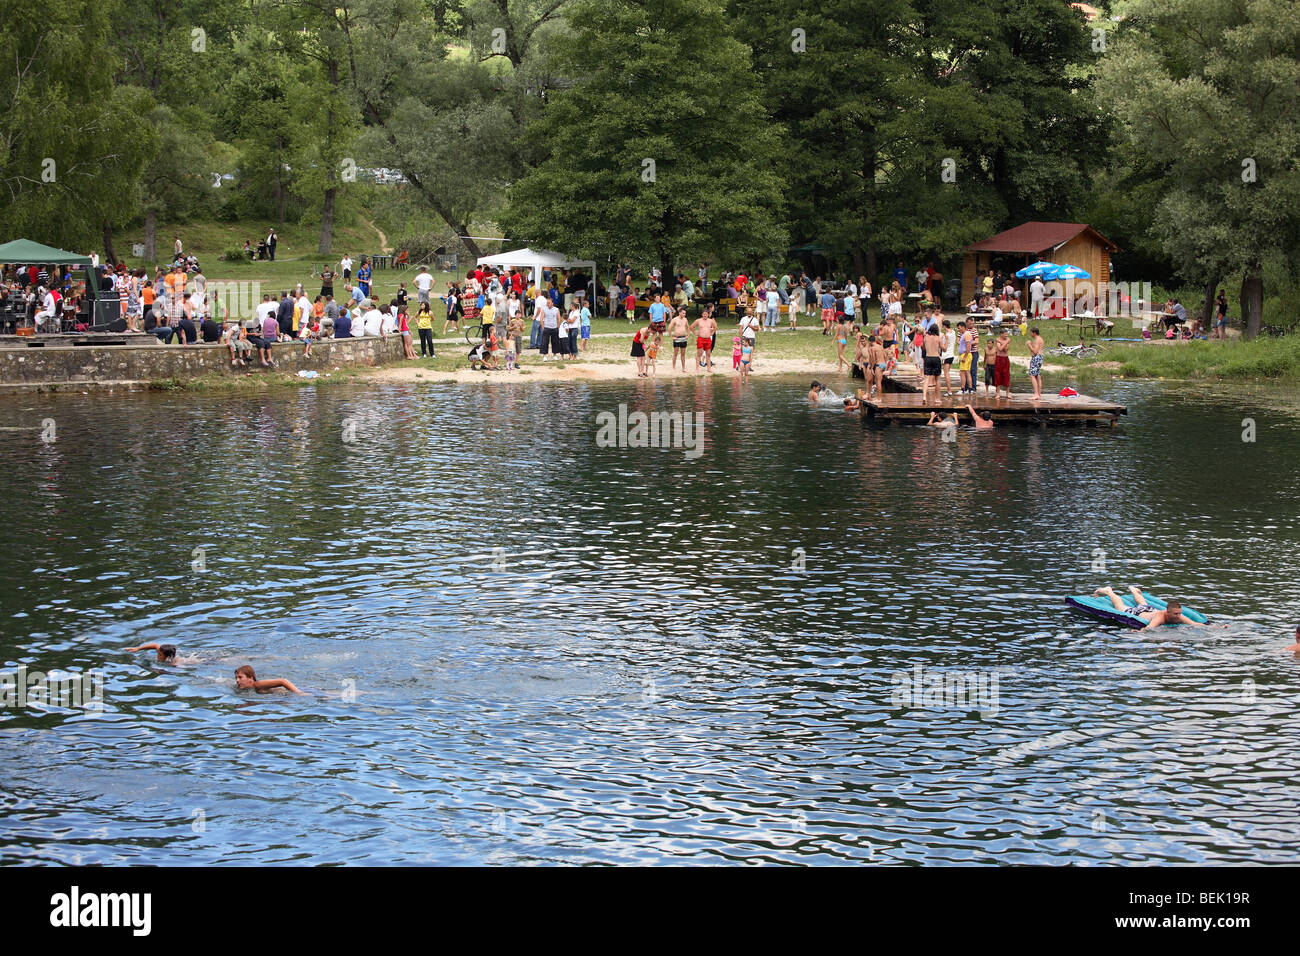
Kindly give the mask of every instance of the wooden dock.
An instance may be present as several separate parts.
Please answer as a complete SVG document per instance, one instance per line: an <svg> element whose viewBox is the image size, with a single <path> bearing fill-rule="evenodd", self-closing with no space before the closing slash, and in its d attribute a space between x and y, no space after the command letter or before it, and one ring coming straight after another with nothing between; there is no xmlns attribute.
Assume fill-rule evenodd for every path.
<svg viewBox="0 0 1300 956"><path fill-rule="evenodd" d="M884 394L863 400L862 416L872 421L882 423L925 424L932 412L948 413L957 412L963 424L970 424L966 406L971 404L982 417L991 418L996 424L1112 426L1128 411L1125 406L1083 394L1067 397L1046 393L1036 401L1030 393L1013 392L1009 398L996 399L994 393L984 394L982 382L978 393L933 397L927 402L922 401L922 377L913 368L905 367L883 377Z"/></svg>

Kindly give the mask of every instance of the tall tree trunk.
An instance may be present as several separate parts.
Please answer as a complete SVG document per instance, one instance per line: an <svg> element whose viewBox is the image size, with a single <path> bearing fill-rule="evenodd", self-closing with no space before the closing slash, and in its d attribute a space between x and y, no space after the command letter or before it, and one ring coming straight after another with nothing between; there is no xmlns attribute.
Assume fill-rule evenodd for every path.
<svg viewBox="0 0 1300 956"><path fill-rule="evenodd" d="M284 166L284 142L282 138L277 140L277 147L276 151L277 163L275 182L274 196L277 208L278 228L283 231L285 225L287 196L287 192L283 184Z"/></svg>
<svg viewBox="0 0 1300 956"><path fill-rule="evenodd" d="M146 210L144 226L144 258L146 262L154 263L156 256L156 225L157 213L153 207Z"/></svg>
<svg viewBox="0 0 1300 956"><path fill-rule="evenodd" d="M113 243L113 230L110 222L104 222L103 227L103 234L105 253L105 257L104 262L110 264L116 264L118 258Z"/></svg>
<svg viewBox="0 0 1300 956"><path fill-rule="evenodd" d="M872 283L874 292L878 295L881 290L876 288L878 267L876 247L875 249L874 243L868 243L865 252L865 261L866 275L869 282Z"/></svg>
<svg viewBox="0 0 1300 956"><path fill-rule="evenodd" d="M1252 263L1247 265L1242 282L1240 299L1242 312L1245 323L1245 339L1252 339L1258 335L1262 321L1262 306L1263 294L1262 269L1258 263Z"/></svg>
<svg viewBox="0 0 1300 956"><path fill-rule="evenodd" d="M854 246L851 251L853 261L854 275L850 278L854 281L861 276L867 276L866 267L866 258L864 250L860 247Z"/></svg>
<svg viewBox="0 0 1300 956"><path fill-rule="evenodd" d="M327 256L331 254L332 238L337 187L331 187L325 191L322 212L321 230L317 253Z"/></svg>
<svg viewBox="0 0 1300 956"><path fill-rule="evenodd" d="M318 246L318 254L329 256L331 252L336 198L338 189L336 184L338 180L337 158L334 154L336 117L334 106L338 94L339 78L339 64L337 59L331 55L327 65L331 87L330 104L327 113L326 145L324 155L330 164L327 174L327 182L331 184L325 191L322 210L320 240Z"/></svg>
<svg viewBox="0 0 1300 956"><path fill-rule="evenodd" d="M1202 331L1211 329L1215 303L1215 291L1217 283L1217 279L1211 278L1207 280L1205 291L1202 312L1202 318L1201 327Z"/></svg>

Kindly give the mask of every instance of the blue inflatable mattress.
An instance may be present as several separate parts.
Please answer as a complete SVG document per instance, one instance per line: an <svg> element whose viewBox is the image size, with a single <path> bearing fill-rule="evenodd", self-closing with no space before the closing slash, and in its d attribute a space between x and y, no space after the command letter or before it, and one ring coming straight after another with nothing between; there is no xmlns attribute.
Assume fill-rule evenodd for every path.
<svg viewBox="0 0 1300 956"><path fill-rule="evenodd" d="M1074 595L1065 598L1065 602L1075 609L1112 622L1136 629L1144 628L1147 624L1136 614L1118 611L1106 596L1096 597L1089 595ZM1184 604L1182 612L1188 619L1200 623L1206 623L1207 617ZM1147 595L1147 603L1152 607L1163 609L1167 606L1164 601ZM1133 608L1137 602L1129 595L1124 595L1122 599L1127 608Z"/></svg>

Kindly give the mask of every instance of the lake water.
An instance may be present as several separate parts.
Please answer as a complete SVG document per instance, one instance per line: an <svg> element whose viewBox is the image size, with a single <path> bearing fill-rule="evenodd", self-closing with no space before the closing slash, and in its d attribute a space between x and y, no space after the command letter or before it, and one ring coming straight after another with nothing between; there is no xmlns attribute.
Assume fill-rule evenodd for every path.
<svg viewBox="0 0 1300 956"><path fill-rule="evenodd" d="M0 411L0 453L8 489L0 503L0 670L103 670L103 711L55 707L0 710L0 862L131 863L849 862L930 863L1294 862L1298 842L1295 715L1300 663L1282 651L1300 614L1300 428L1293 414L1258 403L1121 383L1097 389L1132 409L1119 430L961 430L952 443L924 428L867 429L857 418L807 406L805 380L732 381L715 382L308 388L259 394L10 395ZM1105 581L1182 599L1230 627L1139 636L1077 616L1061 600ZM703 450L598 447L597 416L620 406L701 412ZM232 670L245 662L310 692L302 697L235 691ZM192 663L170 668L122 648L147 641L174 642Z"/></svg>

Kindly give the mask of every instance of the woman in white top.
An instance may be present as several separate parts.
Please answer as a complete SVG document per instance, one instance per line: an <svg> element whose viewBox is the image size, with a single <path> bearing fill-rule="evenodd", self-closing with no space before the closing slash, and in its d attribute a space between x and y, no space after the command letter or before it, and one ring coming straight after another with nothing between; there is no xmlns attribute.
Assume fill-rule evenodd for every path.
<svg viewBox="0 0 1300 956"><path fill-rule="evenodd" d="M578 339L581 317L581 308L575 304L568 313L564 325L565 338L564 342L567 353L571 358L578 358Z"/></svg>
<svg viewBox="0 0 1300 956"><path fill-rule="evenodd" d="M868 304L872 294L872 289L871 285L865 276L860 276L858 284L859 306L858 313L865 323L866 320Z"/></svg>
<svg viewBox="0 0 1300 956"><path fill-rule="evenodd" d="M741 334L742 340L747 341L751 348L756 351L756 336L758 328L761 324L756 315L751 312L746 312L742 317L739 323L739 329ZM751 359L751 370L752 368L752 357Z"/></svg>

